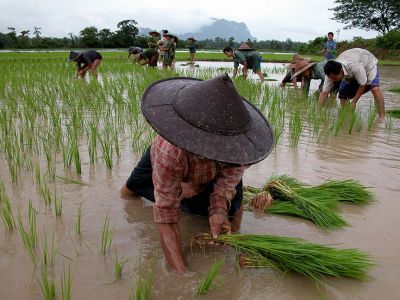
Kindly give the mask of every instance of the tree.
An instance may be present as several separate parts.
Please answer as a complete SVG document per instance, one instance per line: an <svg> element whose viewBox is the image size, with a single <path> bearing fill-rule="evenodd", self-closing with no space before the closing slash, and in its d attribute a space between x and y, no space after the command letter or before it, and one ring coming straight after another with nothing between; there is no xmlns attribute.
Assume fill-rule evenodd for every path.
<svg viewBox="0 0 400 300"><path fill-rule="evenodd" d="M30 31L31 30L24 30L20 32L23 37L25 37L29 35Z"/></svg>
<svg viewBox="0 0 400 300"><path fill-rule="evenodd" d="M82 46L87 47L97 47L99 44L98 34L98 30L95 26L85 27L82 31L80 31L81 42Z"/></svg>
<svg viewBox="0 0 400 300"><path fill-rule="evenodd" d="M41 35L41 28L39 27L34 27L34 29L33 33L35 36L35 37L39 39Z"/></svg>
<svg viewBox="0 0 400 300"><path fill-rule="evenodd" d="M400 28L400 0L335 0L336 7L329 9L334 12L334 16L332 19L344 24L347 24L344 29L357 28L367 30L374 30L384 34L392 29Z"/></svg>
<svg viewBox="0 0 400 300"><path fill-rule="evenodd" d="M98 35L101 46L102 47L106 48L108 47L112 47L113 45L113 37L114 33L109 29L106 29L106 28L99 31Z"/></svg>
<svg viewBox="0 0 400 300"><path fill-rule="evenodd" d="M234 41L234 37L229 37L228 42L228 43L230 47L234 47L235 43Z"/></svg>
<svg viewBox="0 0 400 300"><path fill-rule="evenodd" d="M136 27L137 23L135 20L123 20L117 24L118 29L115 35L115 39L118 46L125 47L130 47L128 46L134 45L135 39L138 33L138 28Z"/></svg>

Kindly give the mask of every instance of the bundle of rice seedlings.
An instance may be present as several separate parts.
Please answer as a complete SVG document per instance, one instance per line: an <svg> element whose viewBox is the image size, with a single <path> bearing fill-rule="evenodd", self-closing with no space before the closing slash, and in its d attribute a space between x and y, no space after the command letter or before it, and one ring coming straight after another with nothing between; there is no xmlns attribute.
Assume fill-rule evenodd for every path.
<svg viewBox="0 0 400 300"><path fill-rule="evenodd" d="M310 196L308 197L304 197L298 194L286 184L278 180L274 180L268 184L268 189L272 195L277 195L276 198L285 200L290 201L303 211L305 216L319 226L323 228L332 229L337 229L348 225L347 224L346 221L335 212L331 207L327 205L329 198L325 201L321 201L321 195L316 195L316 198Z"/></svg>
<svg viewBox="0 0 400 300"><path fill-rule="evenodd" d="M360 183L352 179L347 180L328 180L322 184L317 186L312 187L308 188L314 192L329 194L331 197L336 199L337 201L354 203L355 204L367 204L371 202L373 198L373 194L364 186Z"/></svg>
<svg viewBox="0 0 400 300"><path fill-rule="evenodd" d="M368 270L374 265L369 255L357 249L336 249L331 247L313 243L297 238L283 237L267 235L237 234L232 235L222 235L218 237L216 241L223 244L228 245L236 249L239 254L239 262L242 267L273 267L285 273L291 271L293 271L308 277L318 282L323 280L325 276L342 277L348 277L358 279L366 279ZM196 236L196 241L202 243L207 243L214 240L211 235L207 234Z"/></svg>
<svg viewBox="0 0 400 300"><path fill-rule="evenodd" d="M335 211L339 202L347 202L355 204L364 204L372 201L373 195L365 186L354 180L328 180L322 184L315 186L311 186L301 182L294 178L287 175L272 176L263 188L259 188L248 186L244 187L244 197L245 201L252 206L255 211L269 213L291 215L311 220L319 226L326 229L337 229L348 225L346 221Z"/></svg>

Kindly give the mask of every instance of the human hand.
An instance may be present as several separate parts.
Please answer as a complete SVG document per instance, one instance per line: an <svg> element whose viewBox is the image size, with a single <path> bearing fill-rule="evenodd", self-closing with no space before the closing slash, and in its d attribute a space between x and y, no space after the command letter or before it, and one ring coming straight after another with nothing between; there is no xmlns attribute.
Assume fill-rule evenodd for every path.
<svg viewBox="0 0 400 300"><path fill-rule="evenodd" d="M224 233L230 234L231 232L231 225L228 219L226 214L216 213L209 217L209 219L210 227L213 238L217 238L219 234Z"/></svg>

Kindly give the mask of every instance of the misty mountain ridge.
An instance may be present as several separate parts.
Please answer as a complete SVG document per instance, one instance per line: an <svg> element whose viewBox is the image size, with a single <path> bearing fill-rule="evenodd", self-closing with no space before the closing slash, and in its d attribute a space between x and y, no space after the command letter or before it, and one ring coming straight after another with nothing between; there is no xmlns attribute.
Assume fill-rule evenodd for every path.
<svg viewBox="0 0 400 300"><path fill-rule="evenodd" d="M225 19L213 19L212 23L208 25L202 26L198 31L181 34L177 34L178 38L182 39L186 39L192 36L198 40L213 39L217 37L228 39L233 36L236 42L247 41L248 39L253 40L255 39L251 34L247 26L244 22L229 21ZM152 29L148 28L139 28L139 35L147 35ZM167 28L161 28L160 31L163 29L169 29Z"/></svg>

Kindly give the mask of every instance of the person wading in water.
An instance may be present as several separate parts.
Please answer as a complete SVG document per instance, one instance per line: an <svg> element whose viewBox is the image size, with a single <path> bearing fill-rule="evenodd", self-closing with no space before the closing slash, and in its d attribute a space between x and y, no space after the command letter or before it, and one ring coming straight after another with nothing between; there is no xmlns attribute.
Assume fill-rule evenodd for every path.
<svg viewBox="0 0 400 300"><path fill-rule="evenodd" d="M216 78L204 81L198 79L181 77L164 79L151 84L145 92L142 99L141 108L144 117L158 134L151 146L145 153L121 189L121 194L125 196L142 196L154 202L153 212L160 236L161 244L166 260L173 270L179 273L186 271L179 221L182 211L192 214L208 217L212 235L216 237L220 234L238 231L241 224L243 209L242 199L243 195L242 177L245 169L249 166L264 159L271 151L274 145L272 128L267 120L257 108L239 95L228 75L224 75Z"/></svg>

